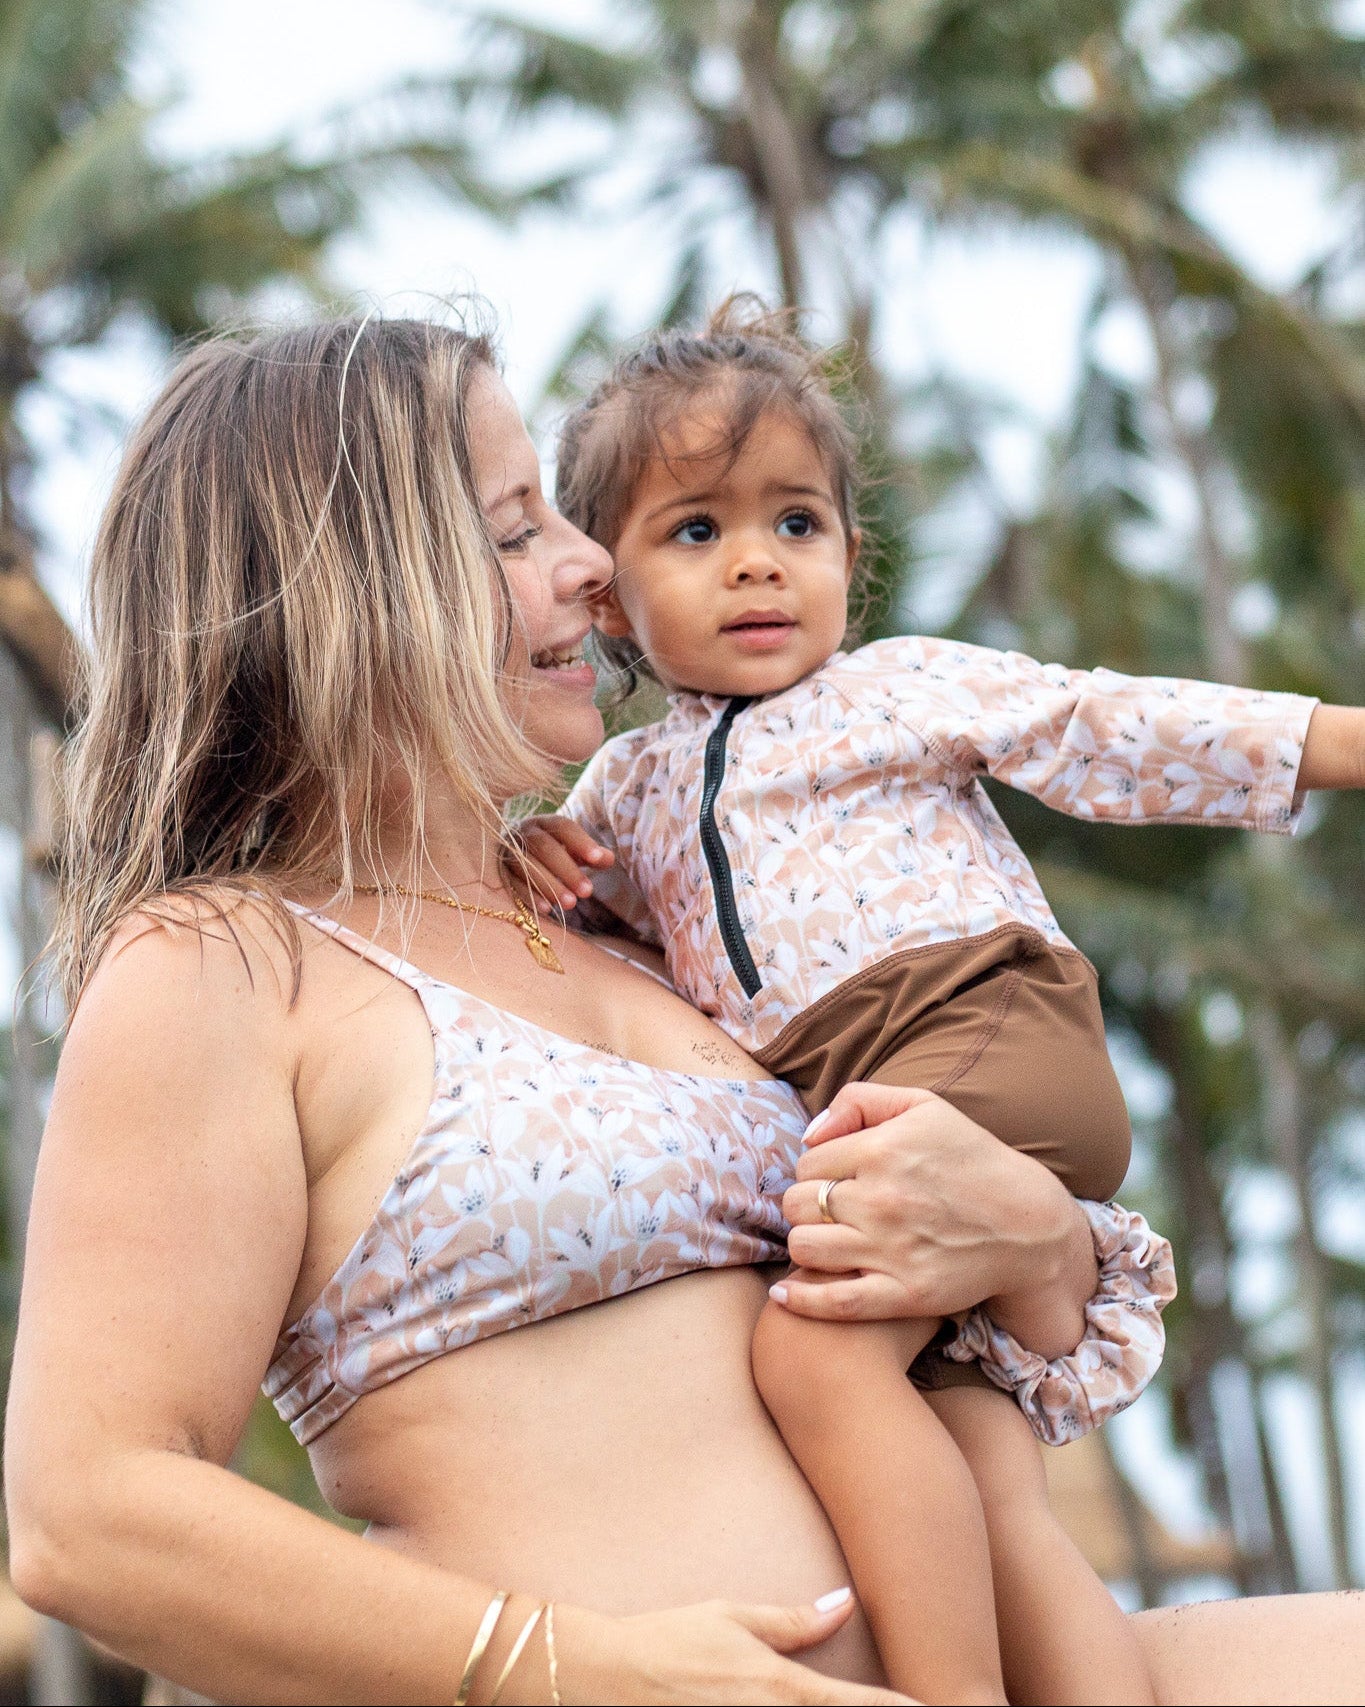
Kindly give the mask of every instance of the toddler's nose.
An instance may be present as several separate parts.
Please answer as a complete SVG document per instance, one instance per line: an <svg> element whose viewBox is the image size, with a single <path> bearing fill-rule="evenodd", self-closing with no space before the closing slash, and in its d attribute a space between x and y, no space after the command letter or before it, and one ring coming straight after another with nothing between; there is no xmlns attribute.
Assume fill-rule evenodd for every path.
<svg viewBox="0 0 1365 1707"><path fill-rule="evenodd" d="M757 585L784 585L786 581L785 571L778 561L764 553L747 553L737 557L732 561L728 578L732 586Z"/></svg>

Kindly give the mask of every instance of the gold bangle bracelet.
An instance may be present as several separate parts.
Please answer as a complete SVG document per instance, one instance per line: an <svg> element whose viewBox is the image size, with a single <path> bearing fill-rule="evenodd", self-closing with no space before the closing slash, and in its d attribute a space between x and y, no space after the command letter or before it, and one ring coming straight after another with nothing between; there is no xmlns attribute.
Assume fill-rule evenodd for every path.
<svg viewBox="0 0 1365 1707"><path fill-rule="evenodd" d="M545 1636L552 1707L563 1707L558 1680L558 1660L554 1628L554 1602L546 1604L545 1627Z"/></svg>
<svg viewBox="0 0 1365 1707"><path fill-rule="evenodd" d="M490 1600L474 1636L460 1681L453 1707L466 1707L476 1671L487 1649L509 1596L508 1591L499 1591Z"/></svg>
<svg viewBox="0 0 1365 1707"><path fill-rule="evenodd" d="M500 1697L534 1630L546 1610L546 1604L542 1603L527 1619L517 1636L499 1675L489 1699L489 1707L497 1707Z"/></svg>

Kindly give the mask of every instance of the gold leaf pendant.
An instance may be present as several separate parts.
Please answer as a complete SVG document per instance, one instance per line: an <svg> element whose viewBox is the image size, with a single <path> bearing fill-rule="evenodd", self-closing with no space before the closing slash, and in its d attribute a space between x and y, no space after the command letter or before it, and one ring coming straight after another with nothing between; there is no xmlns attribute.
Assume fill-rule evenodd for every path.
<svg viewBox="0 0 1365 1707"><path fill-rule="evenodd" d="M565 969L558 957L552 944L534 914L521 903L516 902L517 921L525 935L528 949L539 966L562 975Z"/></svg>

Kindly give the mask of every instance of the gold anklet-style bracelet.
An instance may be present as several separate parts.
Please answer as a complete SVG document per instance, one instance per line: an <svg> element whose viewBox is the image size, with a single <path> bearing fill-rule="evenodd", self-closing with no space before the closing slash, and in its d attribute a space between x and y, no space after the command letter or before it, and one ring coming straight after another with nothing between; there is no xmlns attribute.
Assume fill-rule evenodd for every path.
<svg viewBox="0 0 1365 1707"><path fill-rule="evenodd" d="M527 1619L517 1636L499 1675L489 1699L489 1707L497 1707L500 1697L536 1626L546 1610L546 1603L542 1603Z"/></svg>
<svg viewBox="0 0 1365 1707"><path fill-rule="evenodd" d="M470 1692L477 1669L486 1652L502 1613L509 1598L509 1591L499 1591L491 1599L476 1630L455 1697L453 1707L467 1707Z"/></svg>
<svg viewBox="0 0 1365 1707"><path fill-rule="evenodd" d="M552 1707L563 1707L558 1680L558 1660L554 1628L554 1603L550 1602L546 1604L545 1627L545 1636L549 1674L549 1679Z"/></svg>

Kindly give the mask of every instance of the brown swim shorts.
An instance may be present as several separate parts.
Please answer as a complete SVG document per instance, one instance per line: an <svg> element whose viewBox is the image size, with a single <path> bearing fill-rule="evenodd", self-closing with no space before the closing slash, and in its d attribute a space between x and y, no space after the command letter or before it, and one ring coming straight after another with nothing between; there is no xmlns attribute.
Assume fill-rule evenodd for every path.
<svg viewBox="0 0 1365 1707"><path fill-rule="evenodd" d="M1131 1132L1123 1097L1108 1055L1094 969L1079 950L1054 944L1024 925L1005 925L977 937L909 949L856 974L792 1021L756 1058L770 1071L795 1085L813 1113L826 1107L846 1082L862 1081L925 1089L937 1093L1005 1142L1042 1162L1078 1197L1107 1200L1118 1190L1129 1161ZM930 1350L915 1364L914 1377L922 1386L984 1380L974 1365L954 1365Z"/></svg>

